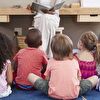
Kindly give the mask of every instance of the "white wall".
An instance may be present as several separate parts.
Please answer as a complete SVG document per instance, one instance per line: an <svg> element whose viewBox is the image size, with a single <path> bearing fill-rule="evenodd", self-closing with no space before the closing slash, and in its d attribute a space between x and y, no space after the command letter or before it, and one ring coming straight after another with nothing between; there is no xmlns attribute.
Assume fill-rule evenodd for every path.
<svg viewBox="0 0 100 100"><path fill-rule="evenodd" d="M28 4L33 3L31 2L35 0L0 0L0 8L4 7L2 8L7 7L12 7L14 5L21 5L23 7L24 6L25 8ZM78 2L80 0L66 0L66 4L67 2L68 4L74 2Z"/></svg>
<svg viewBox="0 0 100 100"><path fill-rule="evenodd" d="M21 5L22 7L25 6L25 7L33 1L35 0L0 0L0 8L4 7L2 8L7 7L12 7L14 5Z"/></svg>

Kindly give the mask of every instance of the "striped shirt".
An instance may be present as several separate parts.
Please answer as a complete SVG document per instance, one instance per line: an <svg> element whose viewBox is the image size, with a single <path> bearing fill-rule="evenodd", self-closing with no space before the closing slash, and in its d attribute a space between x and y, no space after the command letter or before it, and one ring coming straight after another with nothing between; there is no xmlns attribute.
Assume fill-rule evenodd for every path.
<svg viewBox="0 0 100 100"><path fill-rule="evenodd" d="M80 69L82 76L81 75L82 79L90 78L88 77L90 77L94 75L97 75L96 66L96 61L95 60L93 61L84 61L80 60L77 56L77 53L75 54L74 55L78 61Z"/></svg>

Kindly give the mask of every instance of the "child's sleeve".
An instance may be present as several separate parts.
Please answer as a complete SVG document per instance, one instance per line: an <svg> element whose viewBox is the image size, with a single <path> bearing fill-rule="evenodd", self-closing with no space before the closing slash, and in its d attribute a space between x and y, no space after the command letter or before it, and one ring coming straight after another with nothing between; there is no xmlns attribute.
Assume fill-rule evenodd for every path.
<svg viewBox="0 0 100 100"><path fill-rule="evenodd" d="M17 70L18 62L18 53L14 56L13 61L13 70L16 71Z"/></svg>
<svg viewBox="0 0 100 100"><path fill-rule="evenodd" d="M47 56L43 51L43 59L42 64L47 64L48 61Z"/></svg>
<svg viewBox="0 0 100 100"><path fill-rule="evenodd" d="M18 53L14 56L13 61L16 61L18 56Z"/></svg>

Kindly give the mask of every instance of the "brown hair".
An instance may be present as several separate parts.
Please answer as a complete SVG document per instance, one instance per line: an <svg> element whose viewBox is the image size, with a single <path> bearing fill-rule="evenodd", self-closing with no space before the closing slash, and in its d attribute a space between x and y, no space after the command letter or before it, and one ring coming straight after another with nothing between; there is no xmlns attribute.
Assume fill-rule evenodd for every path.
<svg viewBox="0 0 100 100"><path fill-rule="evenodd" d="M62 60L66 57L70 58L71 60L73 58L72 53L73 48L73 44L71 40L67 35L61 34L56 34L52 39L51 45L51 49L53 53L53 58L57 60Z"/></svg>
<svg viewBox="0 0 100 100"><path fill-rule="evenodd" d="M94 51L96 48L97 40L98 40L96 35L91 31L90 31L83 33L80 38L81 41L84 47L90 51Z"/></svg>
<svg viewBox="0 0 100 100"><path fill-rule="evenodd" d="M97 46L96 57L97 63L100 64L100 35L99 33L98 40Z"/></svg>
<svg viewBox="0 0 100 100"><path fill-rule="evenodd" d="M31 29L29 30L27 35L26 36L25 43L30 47L38 48L41 44L42 46L42 37L41 33L38 29L34 28L35 29Z"/></svg>
<svg viewBox="0 0 100 100"><path fill-rule="evenodd" d="M96 33L91 32L93 31L89 31L84 33L83 33L80 39L82 42L85 48L89 50L89 51L93 51L95 54L95 58L98 64L100 64L100 33L98 38L95 34Z"/></svg>

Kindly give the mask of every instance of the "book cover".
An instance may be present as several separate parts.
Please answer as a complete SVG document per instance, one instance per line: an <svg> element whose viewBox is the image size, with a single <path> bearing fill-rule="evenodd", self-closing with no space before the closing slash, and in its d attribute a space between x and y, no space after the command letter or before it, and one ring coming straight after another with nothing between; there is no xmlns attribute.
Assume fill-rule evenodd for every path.
<svg viewBox="0 0 100 100"><path fill-rule="evenodd" d="M46 9L47 10L51 10L52 9L56 10L61 8L63 5L65 1L58 3L53 6L50 8L47 7L35 2L32 3L32 9L37 11Z"/></svg>

